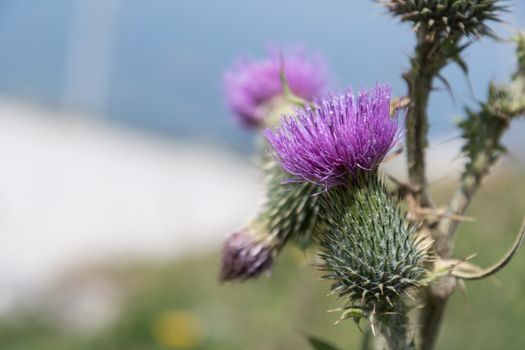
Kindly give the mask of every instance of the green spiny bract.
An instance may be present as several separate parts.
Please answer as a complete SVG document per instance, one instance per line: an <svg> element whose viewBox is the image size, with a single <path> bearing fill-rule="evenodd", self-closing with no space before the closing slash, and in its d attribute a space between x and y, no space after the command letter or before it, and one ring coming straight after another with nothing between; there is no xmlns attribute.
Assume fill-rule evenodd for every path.
<svg viewBox="0 0 525 350"><path fill-rule="evenodd" d="M269 235L275 236L280 241L285 241L290 238L298 242L302 248L306 248L317 235L319 228L322 227L321 214L322 209L320 202L323 195L322 190L320 187L310 183L284 183L289 176L275 160L271 159L266 161L264 168L266 176L266 185L267 197L262 210L256 219L257 225Z"/></svg>
<svg viewBox="0 0 525 350"><path fill-rule="evenodd" d="M334 281L331 290L340 297L346 298L346 310L364 310L364 317L370 318L376 313L394 311L398 296L410 289L420 287L428 272L424 266L429 257L427 240L416 238L416 227L407 223L398 206L398 201L389 194L381 180L374 175L347 188L339 188L330 190L325 202L330 209L330 224L321 239L321 270L326 272L322 278ZM343 318L356 316L343 314Z"/></svg>
<svg viewBox="0 0 525 350"><path fill-rule="evenodd" d="M431 38L436 37L446 38L452 33L460 33L470 36L493 35L492 30L487 26L486 22L490 20L495 21L499 21L498 15L508 7L504 4L507 0L379 0L385 7L404 22L411 22L416 30L421 30L429 34Z"/></svg>

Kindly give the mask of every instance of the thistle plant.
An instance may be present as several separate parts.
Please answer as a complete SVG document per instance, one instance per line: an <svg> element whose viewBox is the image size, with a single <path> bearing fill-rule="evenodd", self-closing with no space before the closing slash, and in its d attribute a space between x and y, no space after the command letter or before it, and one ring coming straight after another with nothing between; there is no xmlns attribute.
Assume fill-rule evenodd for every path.
<svg viewBox="0 0 525 350"><path fill-rule="evenodd" d="M300 241L302 247L311 246L317 257L314 267L323 279L330 281L330 293L342 300L339 322L351 319L366 326L363 349L418 349L429 350L434 348L447 302L461 281L485 279L503 269L513 258L525 238L525 223L510 249L493 265L484 269L454 256L454 237L468 207L492 167L506 151L501 139L513 121L525 115L525 35L520 31L512 41L517 47L517 68L507 84L490 83L485 100L474 106L465 106L465 117L457 126L463 141L461 153L465 160L456 191L446 203L438 205L432 197L426 177L426 151L429 125L428 102L437 81L453 89L441 72L448 64L456 64L468 75L468 66L463 58L465 50L482 37L498 38L490 23L500 21L501 12L511 11L507 0L377 0L394 18L410 23L416 36L416 42L409 69L403 76L407 84L406 96L392 100L388 83L354 92L323 94L324 70L302 60L288 60L282 55L261 65L251 62L249 68L230 71L227 77L227 94L231 108L243 125L258 128L266 140L260 150L266 181L266 199L257 215L242 229L227 238L223 251L221 280L253 278L268 270L277 255L289 240ZM382 171L381 164L403 138L406 150L408 182L403 182ZM336 348L323 342L311 341L315 349Z"/></svg>

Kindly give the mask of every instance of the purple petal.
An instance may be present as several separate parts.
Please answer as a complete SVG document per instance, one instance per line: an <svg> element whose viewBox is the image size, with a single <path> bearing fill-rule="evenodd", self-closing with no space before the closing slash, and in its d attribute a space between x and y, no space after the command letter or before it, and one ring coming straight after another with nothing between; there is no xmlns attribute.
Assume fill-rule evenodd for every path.
<svg viewBox="0 0 525 350"><path fill-rule="evenodd" d="M399 138L398 119L390 117L391 88L387 85L378 85L370 91L361 90L356 99L350 89L344 96L331 96L326 99L316 101L313 108L297 109L294 116L284 117L279 128L266 128L264 135L275 151L276 157L287 172L291 174L296 181L307 181L329 187L346 184L360 172L375 170Z"/></svg>

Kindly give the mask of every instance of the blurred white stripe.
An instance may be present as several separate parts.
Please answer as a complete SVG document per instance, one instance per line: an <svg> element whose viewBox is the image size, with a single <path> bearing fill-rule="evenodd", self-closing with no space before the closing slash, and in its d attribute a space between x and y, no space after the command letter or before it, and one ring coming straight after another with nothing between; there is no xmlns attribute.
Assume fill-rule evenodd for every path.
<svg viewBox="0 0 525 350"><path fill-rule="evenodd" d="M88 123L85 118L61 118L51 111L4 103L0 104L0 285L22 286L32 287L83 259L134 253L153 257L189 253L197 249L217 244L228 231L237 227L255 210L259 196L258 175L251 163L223 149L155 138L137 133L116 129L97 123ZM0 294L7 290L0 287Z"/></svg>

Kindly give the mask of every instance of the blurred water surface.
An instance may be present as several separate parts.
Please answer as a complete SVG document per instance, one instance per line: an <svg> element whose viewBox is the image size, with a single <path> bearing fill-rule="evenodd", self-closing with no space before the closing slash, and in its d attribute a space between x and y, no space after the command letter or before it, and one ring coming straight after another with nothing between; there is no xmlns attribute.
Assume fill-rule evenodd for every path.
<svg viewBox="0 0 525 350"><path fill-rule="evenodd" d="M138 127L143 127L179 137L192 138L231 146L242 152L251 150L249 135L238 131L222 102L221 81L223 70L230 65L239 54L263 55L267 45L276 44L285 48L299 43L324 54L332 70L333 85L337 88L369 86L378 81L390 81L396 94L403 94L405 87L399 75L407 66L413 40L413 35L407 25L398 24L371 0L302 1L298 0L209 1L135 0L59 0L42 2L38 0L3 0L0 5L0 93L61 108L79 110ZM471 102L483 98L489 79L505 80L514 68L512 46L484 38L481 43L472 46L465 54L471 69L472 94L461 71L454 67L448 68L446 74L460 102L455 105L446 91L436 94L431 103L432 131L434 135L452 131L454 119L462 109L461 99ZM525 4L521 1L514 1L512 14L505 15L506 24L493 26L506 37L518 26L525 26Z"/></svg>

